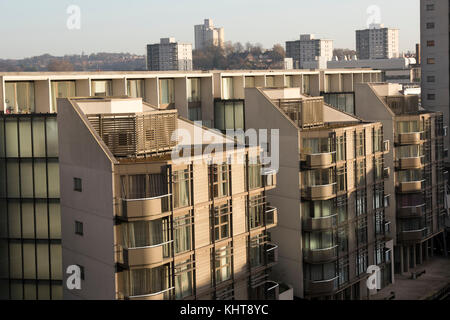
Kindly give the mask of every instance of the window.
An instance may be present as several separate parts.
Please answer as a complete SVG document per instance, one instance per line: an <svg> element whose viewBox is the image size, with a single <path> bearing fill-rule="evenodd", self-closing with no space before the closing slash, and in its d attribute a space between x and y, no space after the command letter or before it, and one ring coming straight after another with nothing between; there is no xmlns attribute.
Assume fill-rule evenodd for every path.
<svg viewBox="0 0 450 320"><path fill-rule="evenodd" d="M188 90L188 102L200 102L201 100L201 79L199 78L189 78L187 82Z"/></svg>
<svg viewBox="0 0 450 320"><path fill-rule="evenodd" d="M177 208L186 207L191 205L191 173L190 169L181 170L173 172L173 187L174 207Z"/></svg>
<svg viewBox="0 0 450 320"><path fill-rule="evenodd" d="M250 266L253 268L262 266L265 262L265 245L267 241L267 236L260 234L262 235L258 235L251 237L250 242Z"/></svg>
<svg viewBox="0 0 450 320"><path fill-rule="evenodd" d="M368 238L368 232L367 221L367 217L366 217L359 219L357 222L356 228L356 232L357 242L358 246L365 245L367 244Z"/></svg>
<svg viewBox="0 0 450 320"><path fill-rule="evenodd" d="M426 7L426 11L434 11L435 9L435 5L433 4L427 4Z"/></svg>
<svg viewBox="0 0 450 320"><path fill-rule="evenodd" d="M74 97L76 96L76 82L74 81L52 81L51 85L52 101L51 112L57 112L57 98L61 98Z"/></svg>
<svg viewBox="0 0 450 320"><path fill-rule="evenodd" d="M82 179L78 178L74 178L74 191L81 192L82 192Z"/></svg>
<svg viewBox="0 0 450 320"><path fill-rule="evenodd" d="M362 131L360 132L355 133L355 145L356 151L355 153L357 158L365 155L365 131Z"/></svg>
<svg viewBox="0 0 450 320"><path fill-rule="evenodd" d="M231 77L225 77L223 78L222 79L222 98L225 100L233 99L234 97L234 93L233 78Z"/></svg>
<svg viewBox="0 0 450 320"><path fill-rule="evenodd" d="M250 230L261 227L264 225L264 211L265 199L263 195L259 195L255 196L251 196L249 199L248 215L249 225L249 230Z"/></svg>
<svg viewBox="0 0 450 320"><path fill-rule="evenodd" d="M112 80L93 80L91 83L91 92L92 96L112 96Z"/></svg>
<svg viewBox="0 0 450 320"><path fill-rule="evenodd" d="M157 174L143 174L135 175L121 176L122 194L122 199L143 199L163 196L168 194L168 190L167 175L164 173Z"/></svg>
<svg viewBox="0 0 450 320"><path fill-rule="evenodd" d="M230 202L214 207L213 214L213 230L212 235L213 241L218 241L223 240L231 236L231 213L232 211Z"/></svg>
<svg viewBox="0 0 450 320"><path fill-rule="evenodd" d="M164 266L157 267L150 269L133 269L125 273L129 276L129 292L130 296L139 296L144 295L155 294L163 291L169 288L169 284L171 276L170 265L162 265ZM169 294L171 294L167 292L164 297L164 299L170 299Z"/></svg>
<svg viewBox="0 0 450 320"><path fill-rule="evenodd" d="M427 60L427 64L435 64L435 58L428 58Z"/></svg>
<svg viewBox="0 0 450 320"><path fill-rule="evenodd" d="M365 215L367 212L367 198L366 191L364 190L359 190L361 191L357 191L356 202L356 215L358 216Z"/></svg>
<svg viewBox="0 0 450 320"><path fill-rule="evenodd" d="M356 180L356 185L357 187L366 185L365 184L365 180L366 166L366 161L367 160L363 159L358 161L357 160L355 168L356 170L356 176L355 174Z"/></svg>
<svg viewBox="0 0 450 320"><path fill-rule="evenodd" d="M251 190L261 188L263 185L262 180L262 176L261 172L262 168L259 157L255 158L249 158L248 162L247 173L248 189Z"/></svg>
<svg viewBox="0 0 450 320"><path fill-rule="evenodd" d="M379 180L383 179L384 177L383 173L384 161L383 157L379 157L374 159L374 178L376 181Z"/></svg>
<svg viewBox="0 0 450 320"><path fill-rule="evenodd" d="M175 254L186 252L192 250L193 223L193 218L192 213L188 213L190 214L174 217L173 225L174 239L174 246Z"/></svg>
<svg viewBox="0 0 450 320"><path fill-rule="evenodd" d="M224 197L229 195L229 183L231 175L231 167L226 163L224 163L219 165L215 164L214 165L210 165L209 170L209 177L210 185L212 189L212 193L210 198L219 198Z"/></svg>
<svg viewBox="0 0 450 320"><path fill-rule="evenodd" d="M434 47L435 45L435 41L433 40L428 40L427 43L427 47Z"/></svg>
<svg viewBox="0 0 450 320"><path fill-rule="evenodd" d="M342 166L342 167L337 168L337 190L338 192L342 192L347 190L347 177L346 166Z"/></svg>
<svg viewBox="0 0 450 320"><path fill-rule="evenodd" d="M435 23L433 22L428 22L430 23L426 23L426 28L429 29L434 29L435 27Z"/></svg>
<svg viewBox="0 0 450 320"><path fill-rule="evenodd" d="M229 244L227 246L214 250L214 276L216 285L231 279L232 273L232 248Z"/></svg>
<svg viewBox="0 0 450 320"><path fill-rule="evenodd" d="M430 100L435 100L436 96L435 94L427 94L427 99Z"/></svg>
<svg viewBox="0 0 450 320"><path fill-rule="evenodd" d="M165 217L160 219L148 221L136 221L127 223L122 225L123 241L125 248L138 248L156 246L164 244L163 248L165 252L164 255L168 257L171 243L169 245L169 218Z"/></svg>
<svg viewBox="0 0 450 320"><path fill-rule="evenodd" d="M160 90L159 95L160 93L160 104L164 106L166 106L175 102L174 79L160 79L159 82Z"/></svg>
<svg viewBox="0 0 450 320"><path fill-rule="evenodd" d="M356 267L357 275L365 274L367 272L368 264L368 254L367 250L360 250L357 255L356 258Z"/></svg>
<svg viewBox="0 0 450 320"><path fill-rule="evenodd" d="M340 136L336 138L337 140L337 161L345 161L346 159L346 149L345 138L345 134L344 136Z"/></svg>
<svg viewBox="0 0 450 320"><path fill-rule="evenodd" d="M383 151L383 132L382 128L374 128L373 133L373 151L374 153Z"/></svg>
<svg viewBox="0 0 450 320"><path fill-rule="evenodd" d="M143 79L138 79L134 80L128 80L127 83L127 88L128 96L134 98L144 98L145 96L145 80Z"/></svg>
<svg viewBox="0 0 450 320"><path fill-rule="evenodd" d="M182 299L194 295L194 272L195 268L192 256L190 259L178 262L175 266L175 293L176 299Z"/></svg>
<svg viewBox="0 0 450 320"><path fill-rule="evenodd" d="M82 236L84 235L83 224L82 222L76 221L75 222L75 234Z"/></svg>
<svg viewBox="0 0 450 320"><path fill-rule="evenodd" d="M432 83L436 82L435 81L435 76L427 76L427 82Z"/></svg>
<svg viewBox="0 0 450 320"><path fill-rule="evenodd" d="M5 82L5 113L9 114L12 113L31 113L35 111L35 95L34 82Z"/></svg>
<svg viewBox="0 0 450 320"><path fill-rule="evenodd" d="M224 132L227 130L243 130L245 126L244 125L244 100L222 101L216 101L214 105L214 122L215 128Z"/></svg>

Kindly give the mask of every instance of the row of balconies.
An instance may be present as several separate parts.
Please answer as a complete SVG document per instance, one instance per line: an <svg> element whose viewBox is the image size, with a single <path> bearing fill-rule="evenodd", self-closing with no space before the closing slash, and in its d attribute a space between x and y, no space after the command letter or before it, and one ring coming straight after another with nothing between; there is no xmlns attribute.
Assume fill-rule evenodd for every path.
<svg viewBox="0 0 450 320"><path fill-rule="evenodd" d="M397 192L400 193L415 193L423 191L425 186L425 180L421 180L419 181L415 181L399 182L397 185Z"/></svg>
<svg viewBox="0 0 450 320"><path fill-rule="evenodd" d="M396 144L401 145L421 144L425 139L425 132L421 131L423 132L419 132L401 133L396 135L395 142Z"/></svg>
<svg viewBox="0 0 450 320"><path fill-rule="evenodd" d="M419 156L415 157L401 158L397 160L397 168L401 170L414 169L419 169L423 167L425 163L425 157L423 156Z"/></svg>

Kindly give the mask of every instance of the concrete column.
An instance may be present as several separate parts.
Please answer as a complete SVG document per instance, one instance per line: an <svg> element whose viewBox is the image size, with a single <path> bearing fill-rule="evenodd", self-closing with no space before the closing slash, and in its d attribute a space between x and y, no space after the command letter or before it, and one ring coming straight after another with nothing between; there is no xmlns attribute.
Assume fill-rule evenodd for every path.
<svg viewBox="0 0 450 320"><path fill-rule="evenodd" d="M443 248L444 252L444 256L447 257L448 255L447 247L446 236L446 232L444 232L446 231L442 232Z"/></svg>
<svg viewBox="0 0 450 320"><path fill-rule="evenodd" d="M416 245L414 245L410 247L410 251L412 252L412 264L411 268L416 268L416 264L417 260L416 259Z"/></svg>
<svg viewBox="0 0 450 320"><path fill-rule="evenodd" d="M409 272L410 264L410 251L408 246L405 246L404 249L406 254L405 259L406 260L405 267L405 272Z"/></svg>
<svg viewBox="0 0 450 320"><path fill-rule="evenodd" d="M403 246L400 246L399 248L400 264L400 273L401 275L404 271L404 259Z"/></svg>
<svg viewBox="0 0 450 320"><path fill-rule="evenodd" d="M428 240L424 242L423 245L424 259L425 261L428 260Z"/></svg>
<svg viewBox="0 0 450 320"><path fill-rule="evenodd" d="M418 256L418 264L423 264L423 247L424 243L420 243L418 246L419 252L418 250L419 255Z"/></svg>
<svg viewBox="0 0 450 320"><path fill-rule="evenodd" d="M430 257L433 258L434 254L434 238L431 238L430 241Z"/></svg>

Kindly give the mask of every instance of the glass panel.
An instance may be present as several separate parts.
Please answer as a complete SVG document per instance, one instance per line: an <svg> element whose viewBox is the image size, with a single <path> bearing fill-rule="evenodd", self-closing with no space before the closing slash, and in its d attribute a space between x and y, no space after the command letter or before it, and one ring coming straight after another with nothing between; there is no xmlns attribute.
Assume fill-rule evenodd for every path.
<svg viewBox="0 0 450 320"><path fill-rule="evenodd" d="M165 105L170 104L175 102L174 91L174 80L172 79L160 79L159 83L160 85L160 104Z"/></svg>
<svg viewBox="0 0 450 320"><path fill-rule="evenodd" d="M201 101L201 79L197 78L191 78L187 80L188 90L188 102L197 102Z"/></svg>
<svg viewBox="0 0 450 320"><path fill-rule="evenodd" d="M60 196L60 192L59 187L60 189L59 174L59 166L58 162L54 161L49 161L48 164L48 197L51 198L59 198Z"/></svg>
<svg viewBox="0 0 450 320"><path fill-rule="evenodd" d="M44 119L40 118L36 118L34 119L33 120L33 142L34 156L37 157L44 157L46 156L45 145L45 134Z"/></svg>
<svg viewBox="0 0 450 320"><path fill-rule="evenodd" d="M38 278L41 279L49 279L49 245L47 244L37 244L37 260Z"/></svg>
<svg viewBox="0 0 450 320"><path fill-rule="evenodd" d="M20 147L20 156L23 157L32 157L31 134L31 120L29 119L20 119L19 121L19 125Z"/></svg>
<svg viewBox="0 0 450 320"><path fill-rule="evenodd" d="M23 238L29 239L33 239L35 238L34 225L34 208L33 203L29 202L25 202L23 203L22 204L22 226Z"/></svg>
<svg viewBox="0 0 450 320"><path fill-rule="evenodd" d="M75 97L76 95L76 82L74 81L52 81L51 86L52 101L51 112L57 112L57 98L62 98Z"/></svg>
<svg viewBox="0 0 450 320"><path fill-rule="evenodd" d="M14 113L31 113L35 111L34 82L7 82L5 85L5 94L6 112L7 114Z"/></svg>
<svg viewBox="0 0 450 320"><path fill-rule="evenodd" d="M139 79L135 79L137 80L129 80L127 81L128 91L128 96L134 98L144 98L145 86L145 80Z"/></svg>
<svg viewBox="0 0 450 320"><path fill-rule="evenodd" d="M34 167L34 175L35 193L35 197L38 198L46 198L47 196L47 181L46 165L45 161L39 160L35 160Z"/></svg>
<svg viewBox="0 0 450 320"><path fill-rule="evenodd" d="M216 102L215 105L215 113L214 111L215 119L215 127L216 129L224 131L225 129L225 117L224 102Z"/></svg>
<svg viewBox="0 0 450 320"><path fill-rule="evenodd" d="M19 202L13 201L11 201L8 205L9 230L9 237L12 238L21 238L21 230L20 211L20 207Z"/></svg>
<svg viewBox="0 0 450 320"><path fill-rule="evenodd" d="M51 253L51 274L52 280L62 280L62 249L61 245L57 244L52 244L50 245Z"/></svg>
<svg viewBox="0 0 450 320"><path fill-rule="evenodd" d="M235 124L234 129L237 130L242 129L243 131L245 126L244 123L244 102L236 102L235 104L235 108L234 112L235 116Z"/></svg>
<svg viewBox="0 0 450 320"><path fill-rule="evenodd" d="M58 157L58 138L57 123L57 119L55 118L47 118L46 120L47 148L47 156L50 157Z"/></svg>
<svg viewBox="0 0 450 320"><path fill-rule="evenodd" d="M18 135L17 120L15 119L10 119L12 120L7 119L6 124L5 132L6 144L6 156L9 157L18 157Z"/></svg>
<svg viewBox="0 0 450 320"><path fill-rule="evenodd" d="M225 105L225 127L226 131L228 129L233 130L234 128L234 106L233 102L226 102Z"/></svg>
<svg viewBox="0 0 450 320"><path fill-rule="evenodd" d="M19 172L19 164L16 162L8 161L7 164L7 187L8 197L11 198L20 198L20 188L19 183L20 185Z"/></svg>
<svg viewBox="0 0 450 320"><path fill-rule="evenodd" d="M47 203L43 202L37 202L36 205L35 209L36 213L36 238L39 239L48 239L48 220Z"/></svg>
<svg viewBox="0 0 450 320"><path fill-rule="evenodd" d="M93 80L91 84L91 86L92 96L112 96L112 80Z"/></svg>
<svg viewBox="0 0 450 320"><path fill-rule="evenodd" d="M32 170L33 170L31 161L25 161L20 163L20 172L21 190L21 194L22 198L33 198L33 174Z"/></svg>
<svg viewBox="0 0 450 320"><path fill-rule="evenodd" d="M50 238L53 239L60 239L61 237L61 221L60 204L58 203L50 203L49 206L50 229Z"/></svg>
<svg viewBox="0 0 450 320"><path fill-rule="evenodd" d="M16 279L21 279L22 277L22 248L20 243L10 243L9 249L10 251L10 277Z"/></svg>
<svg viewBox="0 0 450 320"><path fill-rule="evenodd" d="M36 276L36 271L35 250L35 244L25 243L23 245L24 271L24 278L27 279L34 279Z"/></svg>

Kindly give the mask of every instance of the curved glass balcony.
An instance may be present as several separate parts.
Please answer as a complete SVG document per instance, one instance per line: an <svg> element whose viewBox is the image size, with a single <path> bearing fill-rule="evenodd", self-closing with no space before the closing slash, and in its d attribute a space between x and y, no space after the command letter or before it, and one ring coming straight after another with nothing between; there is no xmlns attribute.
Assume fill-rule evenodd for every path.
<svg viewBox="0 0 450 320"><path fill-rule="evenodd" d="M170 211L171 194L170 194L160 196L151 198L137 199L122 199L122 217L129 219L142 218L146 218L159 215Z"/></svg>
<svg viewBox="0 0 450 320"><path fill-rule="evenodd" d="M330 229L336 226L337 220L338 215L336 214L334 215L317 218L312 218L308 217L303 220L303 229L306 231L313 231Z"/></svg>
<svg viewBox="0 0 450 320"><path fill-rule="evenodd" d="M338 256L338 246L336 245L328 248L318 249L306 249L304 252L304 258L306 262L318 264L316 263L325 263L331 261L336 260Z"/></svg>

